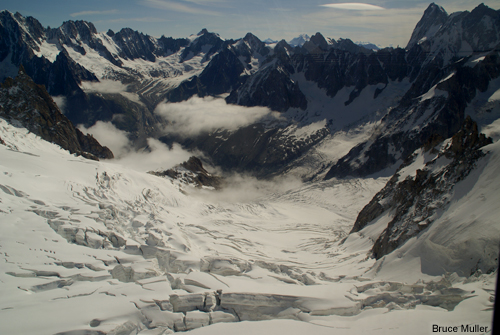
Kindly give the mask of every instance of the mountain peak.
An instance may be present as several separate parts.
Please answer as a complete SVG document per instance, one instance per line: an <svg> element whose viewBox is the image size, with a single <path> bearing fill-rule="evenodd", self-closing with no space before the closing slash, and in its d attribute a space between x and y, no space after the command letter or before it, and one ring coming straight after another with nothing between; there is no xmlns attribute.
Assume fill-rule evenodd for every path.
<svg viewBox="0 0 500 335"><path fill-rule="evenodd" d="M446 14L447 14L446 10L441 6L437 5L437 4L433 2L430 4L429 5L424 13L424 16L426 12L430 12L437 11L442 12Z"/></svg>
<svg viewBox="0 0 500 335"><path fill-rule="evenodd" d="M409 49L425 40L430 39L448 19L448 14L443 7L439 6L432 2L424 12L423 16L417 24L414 30L406 48Z"/></svg>
<svg viewBox="0 0 500 335"><path fill-rule="evenodd" d="M260 42L261 42L259 38L250 32L248 32L243 39L243 40L248 41L256 41L256 40Z"/></svg>
<svg viewBox="0 0 500 335"><path fill-rule="evenodd" d="M288 44L294 47L297 46L301 46L306 42L310 40L310 36L304 33L303 33L289 41Z"/></svg>
<svg viewBox="0 0 500 335"><path fill-rule="evenodd" d="M206 35L204 34L209 34L208 30L205 28L204 28L197 34L197 36Z"/></svg>
<svg viewBox="0 0 500 335"><path fill-rule="evenodd" d="M484 16L486 15L494 17L499 15L498 12L482 3L475 8L471 11L471 14L474 18L479 19Z"/></svg>

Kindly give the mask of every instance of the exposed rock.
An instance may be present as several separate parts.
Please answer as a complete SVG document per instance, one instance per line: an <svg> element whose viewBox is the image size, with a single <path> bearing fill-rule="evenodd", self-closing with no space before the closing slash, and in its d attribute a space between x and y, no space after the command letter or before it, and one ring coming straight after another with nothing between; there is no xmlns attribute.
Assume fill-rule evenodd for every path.
<svg viewBox="0 0 500 335"><path fill-rule="evenodd" d="M212 158L212 162L226 171L239 172L251 171L255 176L264 177L281 172L291 162L298 158L323 139L330 133L326 126L301 137L288 136L296 128L296 124L285 127L269 127L262 123L258 123L230 131L221 129L211 133L188 139L161 137L162 141L168 144L177 142L188 148L198 148Z"/></svg>
<svg viewBox="0 0 500 335"><path fill-rule="evenodd" d="M68 118L64 116L43 86L37 85L32 80L25 72L24 67L20 66L18 75L15 79L9 78L2 84L0 91L0 115L10 122L20 122L24 127L48 141L54 143L71 152L91 159L106 158L113 158L112 152L106 147L101 146L91 135L83 135L80 130L76 129Z"/></svg>
<svg viewBox="0 0 500 335"><path fill-rule="evenodd" d="M307 100L299 87L298 83L294 82L290 77L290 72L286 63L284 65L279 61L260 71L252 77L246 80L246 82L236 90L233 90L226 100L229 103L252 107L253 106L265 106L275 111L284 112L293 107L299 108L303 110L307 109Z"/></svg>
<svg viewBox="0 0 500 335"><path fill-rule="evenodd" d="M407 45L407 49L411 49L414 45L420 44L433 37L434 35L445 22L448 18L448 14L442 7L435 4L436 3L431 3L425 11L422 17L414 29L411 37Z"/></svg>
<svg viewBox="0 0 500 335"><path fill-rule="evenodd" d="M182 163L174 168L163 171L152 171L148 173L162 177L167 176L171 178L183 180L185 182L189 184L193 184L197 187L203 187L201 186L211 187L215 189L220 189L224 184L224 178L210 174L204 167L200 159L194 156L191 156L188 161Z"/></svg>
<svg viewBox="0 0 500 335"><path fill-rule="evenodd" d="M461 128L450 140L442 143L440 151L430 147L438 141L438 137L432 137L432 140L404 162L395 174L381 191L377 193L367 206L360 212L350 233L358 232L386 213L390 213L391 219L387 227L376 240L372 250L374 257L378 259L391 252L412 237L417 235L432 224L434 220L434 213L448 204L448 196L456 184L465 178L475 166L477 160L486 154L480 148L492 142L491 138L486 138L484 134L479 134L476 123L468 115ZM401 181L400 174L403 169L412 164L416 157L425 153L425 149L430 150L430 158L426 163L423 169L417 169L414 176L410 175ZM449 159L448 163L434 172L433 168L439 159Z"/></svg>
<svg viewBox="0 0 500 335"><path fill-rule="evenodd" d="M473 67L467 66L467 62L474 56L465 58L444 68L440 68L434 63L430 64L420 71L418 76L397 107L391 110L383 119L377 134L369 140L354 147L350 152L335 163L326 175L325 180L335 177L342 178L348 176L366 176L392 166L399 160L403 161L418 148L430 140L431 136L439 136L443 138L448 138L454 135L460 128L465 118L465 109L478 92L486 91L490 82L500 76L500 58L497 49L492 49L485 57L481 63Z"/></svg>

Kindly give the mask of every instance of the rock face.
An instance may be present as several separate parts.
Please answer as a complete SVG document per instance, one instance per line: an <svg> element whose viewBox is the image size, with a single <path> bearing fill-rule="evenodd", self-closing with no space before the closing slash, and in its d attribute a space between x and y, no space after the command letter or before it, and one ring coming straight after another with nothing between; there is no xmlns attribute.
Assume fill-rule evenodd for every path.
<svg viewBox="0 0 500 335"><path fill-rule="evenodd" d="M465 12L449 16L438 6L430 5L417 27L405 53L400 55L406 59L406 65L400 64L400 68L397 72L406 74L412 82L411 88L405 94L398 105L384 117L376 135L368 141L358 145L336 163L327 174L326 178L353 176L365 176L379 171L405 159L434 135L449 138L459 130L465 118L464 111L478 92L485 92L492 81L500 76L500 59L498 45L500 35L487 29L488 43L481 33L484 21L500 27L500 17L498 12L483 6L479 6L471 12ZM473 51L465 54L461 51L467 43L474 50L480 50L484 57L480 63L476 61L478 57ZM385 54L386 59L399 59L393 54ZM447 35L452 42L444 41Z"/></svg>
<svg viewBox="0 0 500 335"><path fill-rule="evenodd" d="M192 184L196 187L202 187L204 186L219 189L224 185L224 180L222 177L210 174L204 167L200 159L192 155L189 160L180 164L180 165L165 171L152 171L148 173L161 177L166 176L181 180L188 184Z"/></svg>
<svg viewBox="0 0 500 335"><path fill-rule="evenodd" d="M101 146L97 140L90 135L85 135L79 130L75 128L69 119L62 114L57 106L43 86L37 85L33 81L25 72L24 68L21 65L18 75L15 79L9 78L2 84L0 91L0 116L4 118L11 123L18 122L32 132L50 142L54 143L71 152L91 159L108 158L113 158L112 152L106 147Z"/></svg>
<svg viewBox="0 0 500 335"><path fill-rule="evenodd" d="M193 138L185 139L165 136L159 139L168 144L176 141L186 147L197 148L212 158L214 164L229 172L241 172L250 171L258 177L268 177L274 174L278 174L286 168L288 164L298 158L331 133L326 126L299 136L292 135L297 129L296 125L276 127L271 127L262 122L230 131L221 129L207 134L203 134Z"/></svg>
<svg viewBox="0 0 500 335"><path fill-rule="evenodd" d="M359 214L350 234L360 231L386 214L391 216L390 222L376 240L372 250L374 257L378 259L393 251L409 239L417 235L432 224L436 217L436 213L448 205L450 195L455 185L469 175L478 160L486 154L480 148L492 142L491 138L486 138L484 134L479 134L477 124L468 116L458 132L448 140L443 142L439 136L435 136L427 143L406 160L387 184L370 202ZM411 168L418 158L426 163L421 168Z"/></svg>
<svg viewBox="0 0 500 335"><path fill-rule="evenodd" d="M417 24L413 32L409 42L406 49L410 49L416 45L424 42L432 38L441 27L448 19L448 15L444 8L433 3L425 10L422 18Z"/></svg>

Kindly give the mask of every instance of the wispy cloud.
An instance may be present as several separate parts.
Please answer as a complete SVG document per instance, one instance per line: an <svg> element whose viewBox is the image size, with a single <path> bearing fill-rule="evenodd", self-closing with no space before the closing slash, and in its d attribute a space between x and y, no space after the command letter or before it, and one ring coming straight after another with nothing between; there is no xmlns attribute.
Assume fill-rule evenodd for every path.
<svg viewBox="0 0 500 335"><path fill-rule="evenodd" d="M187 2L195 3L201 5L207 5L224 4L228 4L232 1L224 0L187 0Z"/></svg>
<svg viewBox="0 0 500 335"><path fill-rule="evenodd" d="M366 11L379 10L384 10L384 8L379 6L363 3L337 3L333 4L327 4L321 5L319 6L337 9L350 10Z"/></svg>
<svg viewBox="0 0 500 335"><path fill-rule="evenodd" d="M198 6L203 2L201 1L181 1L159 0L143 0L141 3L149 7L165 10L167 10L185 13L199 15L204 15L219 16L222 14L211 10L204 6L202 7Z"/></svg>
<svg viewBox="0 0 500 335"><path fill-rule="evenodd" d="M99 11L84 11L72 13L69 15L72 17L84 16L89 15L105 15L114 14L118 12L118 10L114 9L113 10Z"/></svg>
<svg viewBox="0 0 500 335"><path fill-rule="evenodd" d="M151 23L160 22L164 22L168 21L167 19L154 17L138 17L136 18L120 18L102 21L95 21L98 22L107 22L111 23L130 22L146 22Z"/></svg>

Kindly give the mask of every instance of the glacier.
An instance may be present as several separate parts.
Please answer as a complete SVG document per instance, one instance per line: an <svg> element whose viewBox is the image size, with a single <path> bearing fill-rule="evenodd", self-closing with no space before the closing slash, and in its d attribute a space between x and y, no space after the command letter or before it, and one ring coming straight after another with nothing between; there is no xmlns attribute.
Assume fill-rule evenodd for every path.
<svg viewBox="0 0 500 335"><path fill-rule="evenodd" d="M427 274L422 260L430 255L419 254L419 243L432 243L423 237L406 244L404 255L393 253L380 261L369 257L377 224L345 239L358 212L388 181L383 177L345 179L285 185L269 184L250 197L219 196L209 189L196 189L177 180L159 177L108 161L91 161L74 155L0 118L1 157L0 170L0 250L3 259L0 275L0 329L1 333L46 334L166 334L184 330L197 334L231 333L278 333L298 334L303 332L352 334L376 330L391 334L419 334L435 321L450 324L471 323L490 327L496 273L477 273L467 278L454 273ZM463 185L460 192L469 195L458 198L447 216L457 225L464 222L465 212L486 224L497 217L497 178L493 178L500 156L497 135L494 143L487 147L489 158L481 161L482 173ZM470 231L453 228L455 234L469 240ZM489 125L489 134L499 134L499 122ZM469 201L478 191L483 195L478 201Z"/></svg>

